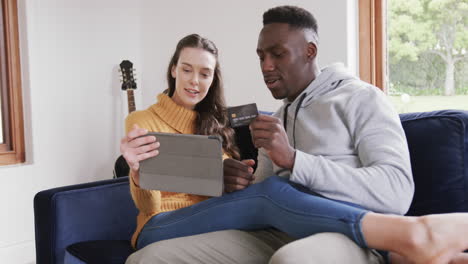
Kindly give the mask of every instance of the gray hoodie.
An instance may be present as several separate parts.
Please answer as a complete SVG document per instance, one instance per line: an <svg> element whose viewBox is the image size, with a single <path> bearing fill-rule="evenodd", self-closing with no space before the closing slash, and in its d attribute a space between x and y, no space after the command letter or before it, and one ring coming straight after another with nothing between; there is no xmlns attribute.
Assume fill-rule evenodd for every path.
<svg viewBox="0 0 468 264"><path fill-rule="evenodd" d="M295 165L292 171L283 169L273 164L263 149L259 150L258 167L255 173L258 182L273 174L288 177L291 181L301 184L326 197L354 203L376 212L399 214L406 213L413 197L414 189L408 148L405 135L398 115L384 94L377 88L354 77L340 64L335 64L324 69L310 85L292 102L285 99L284 104L274 115L286 122L286 130L290 144L296 149Z"/></svg>

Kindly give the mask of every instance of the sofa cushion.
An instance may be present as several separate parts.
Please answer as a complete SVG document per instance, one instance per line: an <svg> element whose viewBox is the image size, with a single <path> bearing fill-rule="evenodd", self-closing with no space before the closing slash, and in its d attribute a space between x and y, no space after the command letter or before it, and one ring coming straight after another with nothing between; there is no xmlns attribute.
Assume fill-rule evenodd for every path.
<svg viewBox="0 0 468 264"><path fill-rule="evenodd" d="M257 162L258 151L254 146L251 137L250 131L248 126L240 126L234 128L236 145L239 147L241 160L247 159L251 159L255 160L254 170L255 168L256 170ZM274 113L272 112L260 111L259 114L271 115Z"/></svg>
<svg viewBox="0 0 468 264"><path fill-rule="evenodd" d="M134 252L131 246L130 241L126 240L101 240L97 241L89 241L77 243L67 247L66 252L65 260L65 264L78 264L82 263L93 264L123 264L130 254Z"/></svg>
<svg viewBox="0 0 468 264"><path fill-rule="evenodd" d="M412 170L415 183L415 194L408 215L421 215L435 213L462 212L468 212L468 132L468 111L445 110L441 111L401 114L400 118L407 137L411 159Z"/></svg>

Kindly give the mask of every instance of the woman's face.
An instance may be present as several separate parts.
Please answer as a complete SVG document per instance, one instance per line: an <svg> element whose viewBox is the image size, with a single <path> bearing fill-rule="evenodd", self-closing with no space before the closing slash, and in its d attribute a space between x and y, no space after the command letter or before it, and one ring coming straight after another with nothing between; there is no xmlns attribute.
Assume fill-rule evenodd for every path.
<svg viewBox="0 0 468 264"><path fill-rule="evenodd" d="M175 91L172 97L173 101L182 106L189 109L194 109L196 105L204 99L213 81L216 64L216 59L213 54L200 48L183 48L180 53L177 65L173 66L171 72L172 77L175 78Z"/></svg>

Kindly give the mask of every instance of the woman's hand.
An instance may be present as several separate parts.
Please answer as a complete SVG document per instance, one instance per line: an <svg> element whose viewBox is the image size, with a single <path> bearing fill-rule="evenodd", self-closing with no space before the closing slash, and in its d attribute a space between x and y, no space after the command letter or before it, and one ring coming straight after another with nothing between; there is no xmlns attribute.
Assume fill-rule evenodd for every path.
<svg viewBox="0 0 468 264"><path fill-rule="evenodd" d="M160 144L157 140L155 136L143 136L149 133L147 129L140 128L135 124L132 130L128 132L126 136L121 139L120 148L121 153L129 166L133 176L133 180L135 184L139 186L139 171L140 161L145 160L149 158L157 156L159 153L159 148Z"/></svg>

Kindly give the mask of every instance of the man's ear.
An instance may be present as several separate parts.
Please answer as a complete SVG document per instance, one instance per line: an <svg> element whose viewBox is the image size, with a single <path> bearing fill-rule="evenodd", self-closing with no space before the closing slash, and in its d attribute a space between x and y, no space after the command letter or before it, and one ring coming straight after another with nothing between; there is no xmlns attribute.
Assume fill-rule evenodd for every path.
<svg viewBox="0 0 468 264"><path fill-rule="evenodd" d="M307 56L309 60L312 60L316 58L317 54L317 45L315 43L311 42L309 42L307 48Z"/></svg>

